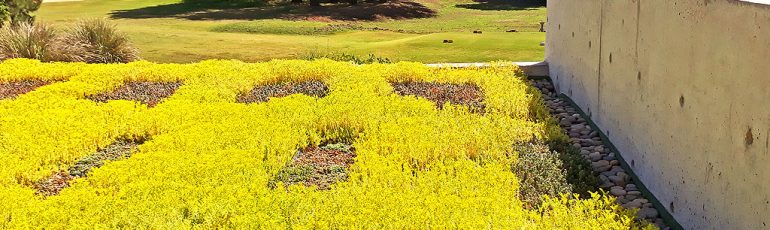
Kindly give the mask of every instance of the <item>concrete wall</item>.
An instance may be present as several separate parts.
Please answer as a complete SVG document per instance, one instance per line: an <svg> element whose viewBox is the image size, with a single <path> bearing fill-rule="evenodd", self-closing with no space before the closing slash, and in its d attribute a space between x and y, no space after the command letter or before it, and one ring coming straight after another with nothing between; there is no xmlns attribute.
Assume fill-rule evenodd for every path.
<svg viewBox="0 0 770 230"><path fill-rule="evenodd" d="M609 137L642 181L685 229L770 229L770 6L730 0L552 0L548 4L546 55L551 77L559 90L573 99Z"/></svg>

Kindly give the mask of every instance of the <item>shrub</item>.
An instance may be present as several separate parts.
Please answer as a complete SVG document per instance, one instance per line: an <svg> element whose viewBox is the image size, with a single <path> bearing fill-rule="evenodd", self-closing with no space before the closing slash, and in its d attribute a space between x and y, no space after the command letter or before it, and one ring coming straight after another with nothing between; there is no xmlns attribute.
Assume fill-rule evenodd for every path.
<svg viewBox="0 0 770 230"><path fill-rule="evenodd" d="M126 35L118 32L115 25L104 19L86 19L78 22L66 35L67 41L74 45L79 50L78 54L84 62L93 63L124 63L139 60L138 50L131 45Z"/></svg>
<svg viewBox="0 0 770 230"><path fill-rule="evenodd" d="M549 150L548 146L541 144L533 144L516 145L514 149L518 154L518 161L513 167L514 174L518 176L520 182L519 195L520 200L524 202L526 208L531 209L539 207L541 202L541 196L546 195L557 198L560 194L571 193L572 189L571 185L567 183L565 175L566 173L562 167L562 163L558 154Z"/></svg>
<svg viewBox="0 0 770 230"><path fill-rule="evenodd" d="M0 60L15 58L23 58L36 59L47 62L54 61L71 61L78 58L76 56L68 54L68 48L63 45L64 43L57 34L54 28L45 24L22 23L16 26L10 26L0 29Z"/></svg>

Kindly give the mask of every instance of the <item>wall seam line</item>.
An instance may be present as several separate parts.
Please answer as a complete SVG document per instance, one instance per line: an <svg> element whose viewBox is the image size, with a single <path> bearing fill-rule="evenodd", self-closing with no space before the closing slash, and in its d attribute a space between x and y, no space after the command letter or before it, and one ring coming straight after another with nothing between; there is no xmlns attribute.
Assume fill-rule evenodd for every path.
<svg viewBox="0 0 770 230"><path fill-rule="evenodd" d="M597 101L597 111L601 113L601 84L602 79L603 47L603 32L604 18L605 12L604 7L605 1L603 0L601 2L600 10L599 33L599 55L598 65L597 88L597 95L596 99ZM589 118L593 118L593 113L590 113L590 104L586 106L588 106L589 110Z"/></svg>

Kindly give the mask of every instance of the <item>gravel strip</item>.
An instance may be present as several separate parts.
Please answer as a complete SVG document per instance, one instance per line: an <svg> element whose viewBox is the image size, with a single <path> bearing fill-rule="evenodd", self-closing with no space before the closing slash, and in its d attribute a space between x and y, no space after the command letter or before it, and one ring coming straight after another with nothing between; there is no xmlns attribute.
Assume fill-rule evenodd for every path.
<svg viewBox="0 0 770 230"><path fill-rule="evenodd" d="M439 109L443 109L444 104L448 102L454 105L463 105L469 107L470 111L476 113L484 113L485 107L483 94L479 87L471 84L453 84L445 83L423 82L396 82L391 83L396 93L402 96L410 95L415 96L422 97L434 102Z"/></svg>
<svg viewBox="0 0 770 230"><path fill-rule="evenodd" d="M660 217L658 210L654 208L652 203L649 202L648 197L644 197L629 174L621 167L615 153L603 144L602 139L597 130L593 130L585 118L581 116L579 112L567 102L560 99L553 86L548 80L536 80L531 83L542 92L547 108L550 112L557 120L560 126L569 137L573 146L579 150L583 158L590 162L594 172L598 174L600 179L600 188L604 189L617 198L617 202L627 209L639 209L637 217L653 223L662 229L668 229L664 222Z"/></svg>
<svg viewBox="0 0 770 230"><path fill-rule="evenodd" d="M238 95L237 102L240 103L254 103L267 102L271 97L275 98L289 96L289 95L302 93L310 96L322 98L328 94L329 90L327 85L321 81L315 80L309 80L311 81L306 81L294 83L278 83L259 86L254 88L250 92Z"/></svg>
<svg viewBox="0 0 770 230"><path fill-rule="evenodd" d="M125 82L125 84L111 92L109 92L86 96L86 98L97 102L107 102L111 100L126 100L137 101L148 106L148 108L154 107L164 99L172 95L182 84L179 82L153 82L135 81Z"/></svg>
<svg viewBox="0 0 770 230"><path fill-rule="evenodd" d="M37 80L20 80L18 81L14 81L0 82L0 100L7 99L13 99L20 95L30 92L42 86L47 85L53 82L49 81Z"/></svg>

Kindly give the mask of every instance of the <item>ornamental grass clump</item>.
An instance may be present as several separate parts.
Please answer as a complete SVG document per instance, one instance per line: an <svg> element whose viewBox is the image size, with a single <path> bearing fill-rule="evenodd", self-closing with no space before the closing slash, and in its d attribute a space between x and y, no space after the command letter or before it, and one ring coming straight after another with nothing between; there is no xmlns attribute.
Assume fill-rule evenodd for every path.
<svg viewBox="0 0 770 230"><path fill-rule="evenodd" d="M125 34L119 32L115 25L104 19L86 19L78 22L69 30L65 36L67 41L80 49L77 55L84 61L88 63L124 63L139 60L138 50L134 48Z"/></svg>
<svg viewBox="0 0 770 230"><path fill-rule="evenodd" d="M25 22L0 28L0 60L20 58L36 59L45 62L75 62L98 63L125 63L139 60L138 51L130 42L127 36L117 31L116 26L104 19L90 19L80 21L63 33L46 24Z"/></svg>
<svg viewBox="0 0 770 230"><path fill-rule="evenodd" d="M17 25L11 25L0 28L0 60L16 58L23 58L36 59L47 62L56 61L76 61L80 60L73 52L75 50L68 46L66 41L60 36L54 28L46 24L24 22Z"/></svg>

